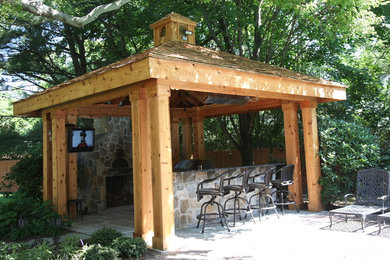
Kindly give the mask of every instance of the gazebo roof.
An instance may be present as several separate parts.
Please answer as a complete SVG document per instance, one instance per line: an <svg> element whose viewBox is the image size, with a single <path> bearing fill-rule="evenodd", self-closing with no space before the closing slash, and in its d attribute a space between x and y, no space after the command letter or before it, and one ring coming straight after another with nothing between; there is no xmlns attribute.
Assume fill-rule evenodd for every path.
<svg viewBox="0 0 390 260"><path fill-rule="evenodd" d="M230 95L238 95L287 100L300 100L315 99L319 103L346 99L345 91L346 86L333 82L313 77L300 73L242 57L207 48L179 42L168 42L91 72L58 85L14 103L14 115L31 115L40 116L40 110L67 103L92 95L115 89L149 79L160 79L160 83L170 85L171 89L188 91L203 92ZM203 105L198 95L199 103Z"/></svg>

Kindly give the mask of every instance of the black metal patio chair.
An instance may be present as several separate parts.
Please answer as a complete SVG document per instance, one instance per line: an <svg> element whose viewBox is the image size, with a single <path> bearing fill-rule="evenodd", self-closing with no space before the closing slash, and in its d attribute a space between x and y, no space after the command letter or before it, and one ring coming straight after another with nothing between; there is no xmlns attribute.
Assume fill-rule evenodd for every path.
<svg viewBox="0 0 390 260"><path fill-rule="evenodd" d="M288 190L288 186L292 185L294 184L293 179L294 170L295 166L293 165L288 165L281 168L274 173L275 179L271 178L272 187L276 189L271 194L271 196L275 195L276 200L275 203L276 206L281 206L282 212L283 216L284 214L284 206L289 205L294 205L297 212L299 212L298 208L294 199L294 197L292 193Z"/></svg>
<svg viewBox="0 0 390 260"><path fill-rule="evenodd" d="M225 183L223 187L224 193L234 192L234 196L227 199L224 204L224 210L226 215L233 215L233 226L235 226L236 220L236 216L238 215L240 220L242 219L241 214L250 214L250 215L255 224L256 223L253 216L252 210L249 203L247 199L247 195L248 187L247 188L249 174L256 169L253 167L242 172L240 171L236 174L232 176L225 178ZM227 208L228 202L233 200L232 208ZM240 206L240 200L244 204Z"/></svg>
<svg viewBox="0 0 390 260"><path fill-rule="evenodd" d="M217 198L225 195L223 188L223 184L225 179L227 175L232 174L236 169L230 169L214 177L204 180L197 185L197 200L199 201L205 196L210 196L210 199L202 204L201 207L200 214L197 216L198 222L196 227L199 228L200 222L203 221L202 229L201 233L204 233L205 223L207 221L215 220L219 220L222 226L226 225L227 230L230 231L229 227L226 220L226 213L224 212L224 208L220 203L216 201ZM207 207L210 205L217 205L217 212L212 212L207 213Z"/></svg>
<svg viewBox="0 0 390 260"><path fill-rule="evenodd" d="M278 212L277 211L276 206L270 193L270 189L273 187L270 181L272 175L275 171L275 166L269 169L261 172L252 171L248 176L248 183L247 185L248 189L248 193L254 191L256 192L250 197L249 202L251 209L258 209L259 214L259 218L261 221L261 216L264 215L264 211L267 210L274 209L277 216L279 218ZM259 198L256 204L251 203L253 198Z"/></svg>
<svg viewBox="0 0 390 260"><path fill-rule="evenodd" d="M348 220L348 216L353 216L361 220L361 226L363 231L364 229L367 216L379 213L384 213L388 206L386 202L387 202L389 194L389 188L390 176L389 172L381 169L367 169L358 171L357 176L356 192L355 196L356 200L355 204L346 206L338 209L331 210L329 211L330 225L330 229L332 226L332 217L335 215L344 215L346 223ZM346 205L347 203L347 198L352 196L355 194L348 194L344 196Z"/></svg>

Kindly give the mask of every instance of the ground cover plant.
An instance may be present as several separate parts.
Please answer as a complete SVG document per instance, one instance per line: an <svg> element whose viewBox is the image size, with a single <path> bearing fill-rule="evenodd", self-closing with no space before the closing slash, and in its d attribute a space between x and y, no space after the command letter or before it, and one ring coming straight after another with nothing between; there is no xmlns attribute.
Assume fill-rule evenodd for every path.
<svg viewBox="0 0 390 260"><path fill-rule="evenodd" d="M0 242L0 260L10 260L39 259L43 260L56 259L92 260L129 259L134 259L144 257L147 251L147 246L145 242L142 238L130 238L125 236L121 233L111 228L102 228L91 235L91 238L84 241L77 235L73 235L65 238L63 242L54 244L50 244L46 241L38 240L30 245L26 243L10 243ZM105 243L105 245L99 244L96 238L101 235L105 238L99 242Z"/></svg>
<svg viewBox="0 0 390 260"><path fill-rule="evenodd" d="M44 202L33 198L29 198L21 194L17 194L12 198L8 199L0 203L0 238L11 240L19 240L39 236L53 236L55 237L65 232L70 226L70 222L68 219L61 216L56 213L49 202Z"/></svg>

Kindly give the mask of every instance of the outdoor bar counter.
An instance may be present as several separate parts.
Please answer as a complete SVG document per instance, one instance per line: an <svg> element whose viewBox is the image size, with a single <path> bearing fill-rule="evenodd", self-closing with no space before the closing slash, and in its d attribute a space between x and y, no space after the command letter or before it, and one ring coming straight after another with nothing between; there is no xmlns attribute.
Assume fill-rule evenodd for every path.
<svg viewBox="0 0 390 260"><path fill-rule="evenodd" d="M173 172L174 178L174 192L175 226L176 229L181 229L191 227L195 227L197 223L197 218L195 217L199 214L201 205L205 201L210 199L209 196L205 196L201 201L197 201L196 187L202 181L213 177L230 169L236 169L235 174L239 171L244 171L249 168L256 167L261 171L268 169L275 166L275 164L267 164L265 165L256 165L239 167L223 168L204 170L190 170L177 172ZM231 195L227 195L226 199ZM224 202L225 198L221 200Z"/></svg>

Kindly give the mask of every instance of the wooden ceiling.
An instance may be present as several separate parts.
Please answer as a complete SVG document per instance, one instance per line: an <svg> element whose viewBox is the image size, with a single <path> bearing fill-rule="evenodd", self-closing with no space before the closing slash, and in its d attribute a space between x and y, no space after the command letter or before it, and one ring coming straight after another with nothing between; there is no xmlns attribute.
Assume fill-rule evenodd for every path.
<svg viewBox="0 0 390 260"><path fill-rule="evenodd" d="M172 116L182 118L192 117L195 113L199 113L205 117L214 117L218 116L236 114L266 110L281 108L281 100L272 99L250 98L248 102L244 104L206 104L205 102L209 95L208 93L192 91L172 90L170 100L170 107L172 112ZM100 102L90 105L73 108L65 109L66 114L73 114L83 118L96 118L106 116L129 117L131 116L131 103L129 100L129 96L121 96L102 102ZM235 98L231 95L223 95L223 97L227 99L230 97Z"/></svg>

